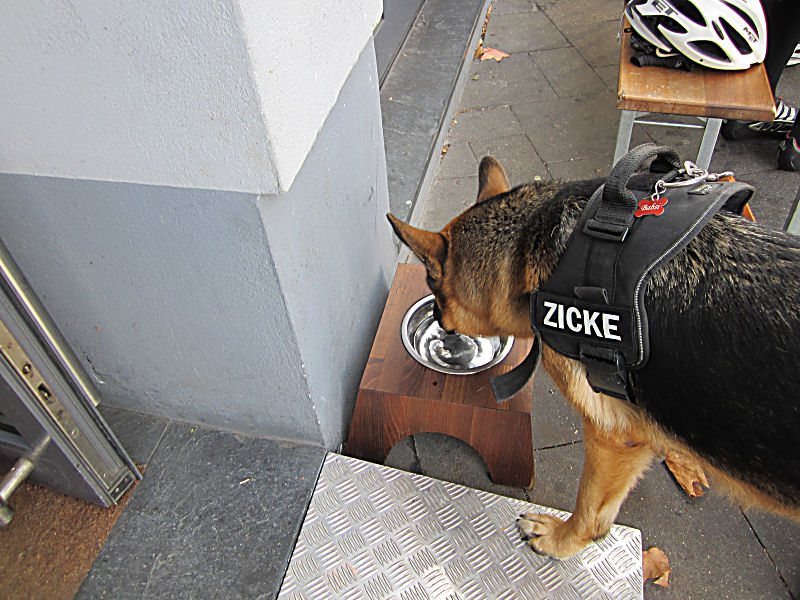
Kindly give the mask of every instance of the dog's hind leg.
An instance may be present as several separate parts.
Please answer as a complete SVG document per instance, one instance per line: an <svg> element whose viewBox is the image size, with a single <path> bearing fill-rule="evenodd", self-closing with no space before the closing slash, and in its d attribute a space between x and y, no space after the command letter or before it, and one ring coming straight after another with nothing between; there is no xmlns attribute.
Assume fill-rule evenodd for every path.
<svg viewBox="0 0 800 600"><path fill-rule="evenodd" d="M655 453L648 442L648 436L636 426L624 433L608 432L600 429L589 420L584 418L585 460L579 488L575 511L566 522L550 515L529 513L521 517L517 523L522 534L536 552L558 558L566 558L580 551L590 542L607 534L616 517L621 504L639 477L655 458Z"/></svg>
<svg viewBox="0 0 800 600"><path fill-rule="evenodd" d="M691 497L698 497L703 495L706 489L710 487L709 483L702 465L689 454L685 452L673 449L670 449L667 453L664 462L681 488Z"/></svg>

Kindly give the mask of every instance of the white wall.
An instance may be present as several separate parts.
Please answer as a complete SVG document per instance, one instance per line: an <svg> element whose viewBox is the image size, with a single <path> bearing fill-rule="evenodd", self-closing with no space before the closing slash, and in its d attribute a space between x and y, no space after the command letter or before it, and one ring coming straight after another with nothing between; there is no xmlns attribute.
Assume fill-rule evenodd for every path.
<svg viewBox="0 0 800 600"><path fill-rule="evenodd" d="M287 190L300 168L327 116L337 99L338 93L381 18L383 0L265 0L239 0L242 28L253 69L252 73L272 142L273 158L281 190Z"/></svg>
<svg viewBox="0 0 800 600"><path fill-rule="evenodd" d="M0 132L0 172L271 194L290 187L337 97L340 89L380 19L382 0L352 0L320 3L307 0L180 0L109 3L92 0L28 0L0 5Z"/></svg>

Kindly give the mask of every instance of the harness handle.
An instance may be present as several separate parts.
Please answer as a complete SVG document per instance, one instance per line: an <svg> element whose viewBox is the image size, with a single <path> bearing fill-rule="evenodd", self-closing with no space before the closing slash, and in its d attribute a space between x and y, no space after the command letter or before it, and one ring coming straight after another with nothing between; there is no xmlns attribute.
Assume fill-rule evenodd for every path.
<svg viewBox="0 0 800 600"><path fill-rule="evenodd" d="M634 218L634 213L638 203L636 196L627 187L631 178L648 159L655 158L660 159L673 168L671 175L677 174L677 170L682 167L679 155L670 147L647 143L634 148L615 164L604 185L598 208L593 217L584 225L584 233L597 238L621 242L626 237Z"/></svg>
<svg viewBox="0 0 800 600"><path fill-rule="evenodd" d="M647 143L635 147L617 162L612 169L605 184L602 199L602 203L618 206L624 206L631 209L636 208L638 202L635 195L627 188L627 184L634 173L648 160L652 158L659 158L667 162L676 169L683 167L679 155L671 148L667 146L659 146L653 143Z"/></svg>

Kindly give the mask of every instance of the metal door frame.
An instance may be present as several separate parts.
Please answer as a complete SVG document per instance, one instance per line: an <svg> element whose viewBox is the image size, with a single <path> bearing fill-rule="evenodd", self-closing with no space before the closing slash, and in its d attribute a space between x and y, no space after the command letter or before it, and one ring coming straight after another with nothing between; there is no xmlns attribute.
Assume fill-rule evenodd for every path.
<svg viewBox="0 0 800 600"><path fill-rule="evenodd" d="M105 506L115 505L124 492L142 475L98 411L99 393L6 249L0 241L0 414L0 465L7 467L17 461L0 486L0 503L4 506L14 489L29 473L32 480L61 492Z"/></svg>

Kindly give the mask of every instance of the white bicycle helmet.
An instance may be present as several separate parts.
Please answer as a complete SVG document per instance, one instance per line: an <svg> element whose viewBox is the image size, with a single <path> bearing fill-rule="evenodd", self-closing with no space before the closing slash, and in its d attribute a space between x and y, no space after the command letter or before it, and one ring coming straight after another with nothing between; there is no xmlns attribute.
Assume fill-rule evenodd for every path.
<svg viewBox="0 0 800 600"><path fill-rule="evenodd" d="M679 52L695 62L710 68L725 70L745 69L764 60L766 52L767 33L764 12L759 0L630 0L625 6L625 13L635 32L664 53Z"/></svg>

